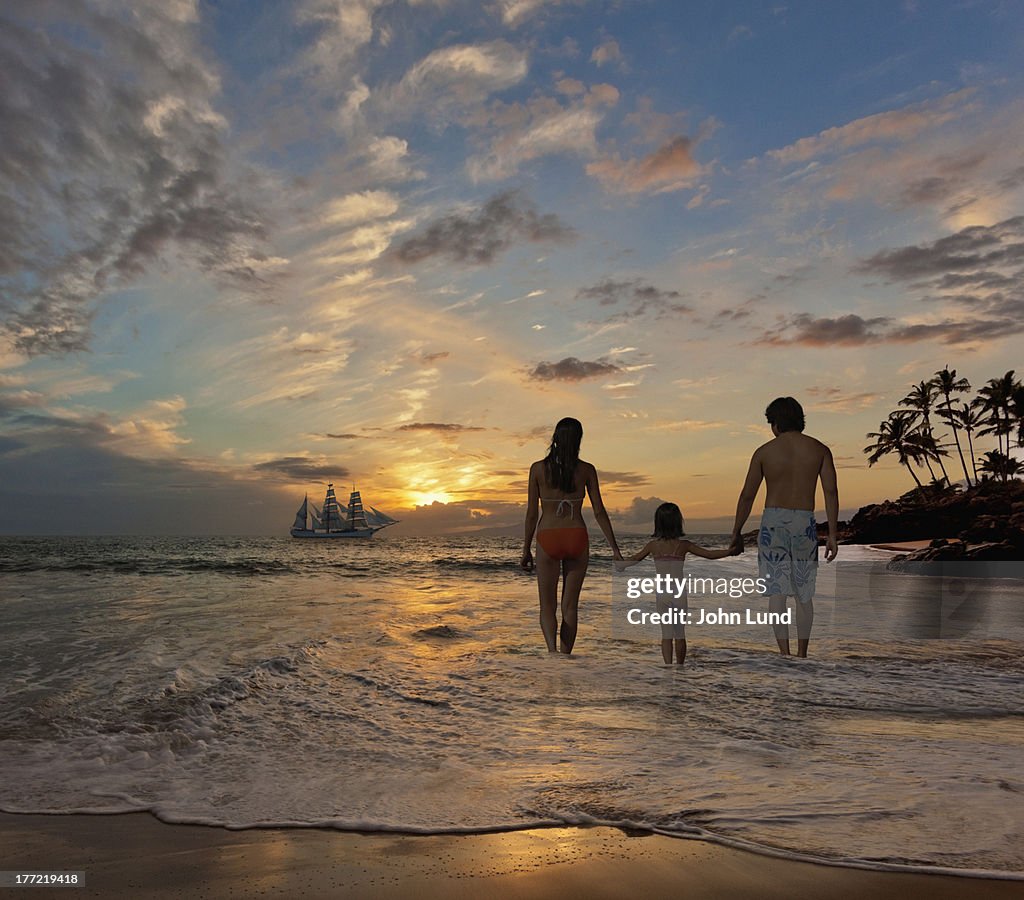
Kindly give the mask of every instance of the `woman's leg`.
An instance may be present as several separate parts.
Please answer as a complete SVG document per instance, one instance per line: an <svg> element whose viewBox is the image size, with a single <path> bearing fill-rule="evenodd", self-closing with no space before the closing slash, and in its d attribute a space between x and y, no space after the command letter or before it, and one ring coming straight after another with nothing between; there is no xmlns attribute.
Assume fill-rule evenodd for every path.
<svg viewBox="0 0 1024 900"><path fill-rule="evenodd" d="M562 560L563 581L561 605L562 621L560 634L561 642L561 652L568 654L572 651L577 634L578 620L578 604L583 583L589 563L589 550L579 558Z"/></svg>
<svg viewBox="0 0 1024 900"><path fill-rule="evenodd" d="M556 637L557 624L556 613L558 579L560 571L560 561L551 558L544 550L538 541L536 552L536 569L540 606L540 624L549 653L557 652Z"/></svg>

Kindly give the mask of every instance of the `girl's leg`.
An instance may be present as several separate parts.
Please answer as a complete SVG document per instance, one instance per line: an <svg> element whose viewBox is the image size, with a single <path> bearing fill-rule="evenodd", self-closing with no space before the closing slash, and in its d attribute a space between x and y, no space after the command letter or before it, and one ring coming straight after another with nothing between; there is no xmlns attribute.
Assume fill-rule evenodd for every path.
<svg viewBox="0 0 1024 900"><path fill-rule="evenodd" d="M672 639L661 639L661 650L664 662L667 664L672 664Z"/></svg>
<svg viewBox="0 0 1024 900"><path fill-rule="evenodd" d="M675 654L677 664L682 665L685 661L687 650L687 644L685 638L675 640ZM669 662L671 662L671 649L669 655Z"/></svg>
<svg viewBox="0 0 1024 900"><path fill-rule="evenodd" d="M561 638L561 652L568 654L572 651L577 634L578 620L578 604L583 583L589 563L589 551L579 558L563 560L562 565L563 580L561 606L562 615Z"/></svg>
<svg viewBox="0 0 1024 900"><path fill-rule="evenodd" d="M557 652L556 637L557 622L556 616L557 593L560 562L550 557L538 543L536 557L536 572L537 576L540 606L540 623L543 635L549 652Z"/></svg>

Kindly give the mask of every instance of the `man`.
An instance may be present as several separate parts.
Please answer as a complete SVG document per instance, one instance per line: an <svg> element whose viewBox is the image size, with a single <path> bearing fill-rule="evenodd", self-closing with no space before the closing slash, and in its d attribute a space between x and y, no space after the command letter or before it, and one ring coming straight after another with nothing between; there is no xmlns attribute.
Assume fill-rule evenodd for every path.
<svg viewBox="0 0 1024 900"><path fill-rule="evenodd" d="M738 502L732 537L734 545L743 546L741 531L750 513L762 480L766 482L765 508L758 539L759 575L766 579L770 612L785 613L787 596L795 596L799 657L806 657L813 618L813 598L818 557L818 539L814 513L817 482L821 480L828 526L825 557L830 563L837 555L838 490L835 466L829 448L818 440L803 434L805 419L801 405L791 396L773 400L764 413L775 437L754 452ZM788 625L773 625L780 652L784 655L790 654Z"/></svg>

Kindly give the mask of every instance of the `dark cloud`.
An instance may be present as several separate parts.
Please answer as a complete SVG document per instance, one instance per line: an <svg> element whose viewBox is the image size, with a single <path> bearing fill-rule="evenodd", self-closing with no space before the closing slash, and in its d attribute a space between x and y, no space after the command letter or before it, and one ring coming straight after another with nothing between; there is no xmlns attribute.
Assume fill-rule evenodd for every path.
<svg viewBox="0 0 1024 900"><path fill-rule="evenodd" d="M212 107L218 78L203 60L196 27L174 4L149 3L9 3L0 17L0 72L0 131L5 137L0 170L0 324L19 349L30 354L58 354L87 348L96 297L136 279L157 261L176 253L222 283L247 290L265 290L274 265L265 252L266 227L232 178L223 141L227 125Z"/></svg>
<svg viewBox="0 0 1024 900"><path fill-rule="evenodd" d="M768 332L756 343L770 345L784 345L799 344L811 346L856 346L881 340L883 334L879 327L888 324L891 320L885 317L880 317L865 319L858 315L850 314L836 318L816 317L806 313L794 315L788 322Z"/></svg>
<svg viewBox="0 0 1024 900"><path fill-rule="evenodd" d="M542 362L536 365L529 373L529 377L542 381L564 381L575 382L617 373L622 370L619 366L606 360L586 361L573 357L568 357L556 362Z"/></svg>
<svg viewBox="0 0 1024 900"><path fill-rule="evenodd" d="M394 516L401 519L400 524L389 530L397 534L436 534L440 532L470 533L491 531L522 536L523 504L519 502L484 500L461 500L448 503L434 502L428 505L415 506L412 510L391 511ZM516 562L510 559L510 569Z"/></svg>
<svg viewBox="0 0 1024 900"><path fill-rule="evenodd" d="M353 433L341 433L337 434L333 433L326 433L325 437L332 439L340 439L342 440L359 439L365 436Z"/></svg>
<svg viewBox="0 0 1024 900"><path fill-rule="evenodd" d="M485 431L485 428L477 426L468 426L456 423L409 423L399 427L397 431L428 431L446 433L476 432Z"/></svg>
<svg viewBox="0 0 1024 900"><path fill-rule="evenodd" d="M638 496L633 498L629 506L616 511L614 515L616 523L622 522L627 525L641 525L652 527L654 519L654 511L665 501L655 496L647 498Z"/></svg>
<svg viewBox="0 0 1024 900"><path fill-rule="evenodd" d="M539 214L531 202L518 191L506 191L492 197L477 211L465 213L450 213L431 223L422 234L411 237L398 244L394 254L403 263L417 263L436 256L444 257L456 262L488 264L517 242L550 243L564 243L575 239L575 233L554 214Z"/></svg>
<svg viewBox="0 0 1024 900"><path fill-rule="evenodd" d="M449 351L439 351L434 353L423 354L421 357L421 361L427 364L451 357Z"/></svg>
<svg viewBox="0 0 1024 900"><path fill-rule="evenodd" d="M657 316L692 313L692 308L687 304L680 302L683 295L679 291L659 289L641 279L617 280L607 278L597 284L579 289L576 295L577 299L588 299L597 300L599 305L624 307L616 316L627 318L651 313Z"/></svg>
<svg viewBox="0 0 1024 900"><path fill-rule="evenodd" d="M1001 265L1024 263L1024 216L1018 216L990 226L972 226L925 245L912 245L879 252L861 261L854 269L859 272L884 275L894 280L904 281L942 277L950 273L965 272L996 268Z"/></svg>
<svg viewBox="0 0 1024 900"><path fill-rule="evenodd" d="M1024 166L1019 166L1006 174L998 182L999 187L1007 191L1012 190L1024 184Z"/></svg>
<svg viewBox="0 0 1024 900"><path fill-rule="evenodd" d="M287 479L298 481L307 480L318 481L347 479L350 473L347 468L313 460L307 457L291 456L276 459L253 465L254 472L280 475Z"/></svg>
<svg viewBox="0 0 1024 900"><path fill-rule="evenodd" d="M782 325L768 332L755 343L772 346L800 345L817 347L838 346L859 346L875 343L909 343L927 340L936 340L949 344L957 344L994 339L1024 332L1024 301L1017 301L1018 307L1005 318L973 318L961 321L952 319L926 324L894 324L892 319L884 317L865 319L857 315L848 315L837 318L817 318L808 314L798 314Z"/></svg>
<svg viewBox="0 0 1024 900"><path fill-rule="evenodd" d="M848 327L849 343L865 343L869 341L902 342L933 340L954 344L991 340L1021 332L1024 307L1024 216L1017 216L989 226L972 226L925 244L905 246L879 252L861 261L854 269L859 272L882 275L893 281L908 282L908 289L919 291L920 300L931 308L933 322L906 324L883 319L867 320L877 326L872 328L853 315L839 320L816 319L805 314L794 318L787 326L769 333L761 343L815 343L815 331L827 331L827 323L843 321ZM798 333L791 337L784 333L795 325Z"/></svg>

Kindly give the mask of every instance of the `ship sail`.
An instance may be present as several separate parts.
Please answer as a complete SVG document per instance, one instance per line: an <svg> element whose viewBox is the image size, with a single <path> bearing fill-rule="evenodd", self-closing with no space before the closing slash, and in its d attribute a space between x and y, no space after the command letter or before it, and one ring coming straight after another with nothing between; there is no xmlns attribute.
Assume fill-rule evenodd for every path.
<svg viewBox="0 0 1024 900"><path fill-rule="evenodd" d="M362 503L359 491L353 490L350 495L348 520L350 528L356 529L369 527Z"/></svg>
<svg viewBox="0 0 1024 900"><path fill-rule="evenodd" d="M302 504L296 514L293 529L302 530L306 530L307 516L308 494L304 499Z"/></svg>
<svg viewBox="0 0 1024 900"><path fill-rule="evenodd" d="M329 484L327 493L323 507L323 514L322 518L325 529L329 532L334 531L341 531L344 527L339 508L332 484Z"/></svg>
<svg viewBox="0 0 1024 900"><path fill-rule="evenodd" d="M291 532L293 537L320 538L370 537L377 531L399 521L370 506L364 509L360 491L353 489L350 495L348 507L339 503L331 482L328 486L321 510L308 501L308 494L297 512Z"/></svg>
<svg viewBox="0 0 1024 900"><path fill-rule="evenodd" d="M369 512L366 512L366 518L369 525L382 527L390 524L394 524L398 521L390 517L370 505Z"/></svg>

